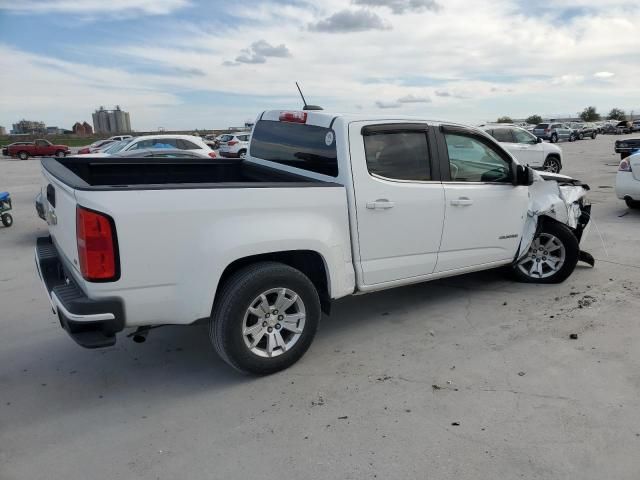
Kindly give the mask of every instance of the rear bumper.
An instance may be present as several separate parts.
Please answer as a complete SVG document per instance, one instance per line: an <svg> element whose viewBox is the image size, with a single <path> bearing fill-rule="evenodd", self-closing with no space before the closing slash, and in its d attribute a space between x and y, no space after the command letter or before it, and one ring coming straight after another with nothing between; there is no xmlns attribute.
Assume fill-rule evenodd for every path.
<svg viewBox="0 0 640 480"><path fill-rule="evenodd" d="M37 270L51 304L53 312L58 316L62 328L80 345L86 348L95 348L106 347L116 344L116 333L123 330L125 323L124 308L121 300L116 298L90 299L67 273L56 248L49 237L38 237L35 251L35 260Z"/></svg>
<svg viewBox="0 0 640 480"><path fill-rule="evenodd" d="M617 197L620 199L640 200L640 180L635 179L633 175L634 172L630 172L618 171L616 177L615 189Z"/></svg>
<svg viewBox="0 0 640 480"><path fill-rule="evenodd" d="M227 158L238 158L240 157L239 153L236 153L219 151L219 155L222 157Z"/></svg>

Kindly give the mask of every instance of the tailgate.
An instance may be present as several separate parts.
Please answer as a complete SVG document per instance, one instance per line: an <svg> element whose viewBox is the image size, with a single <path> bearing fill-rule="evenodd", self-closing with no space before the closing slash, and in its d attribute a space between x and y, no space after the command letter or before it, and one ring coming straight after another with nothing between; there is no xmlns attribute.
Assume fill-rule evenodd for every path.
<svg viewBox="0 0 640 480"><path fill-rule="evenodd" d="M67 266L72 266L75 271L78 272L78 258L76 234L76 201L74 189L66 185L54 177L43 169L43 173L44 181L42 189L42 198L45 215L45 220L47 221L49 232L59 252L63 257Z"/></svg>

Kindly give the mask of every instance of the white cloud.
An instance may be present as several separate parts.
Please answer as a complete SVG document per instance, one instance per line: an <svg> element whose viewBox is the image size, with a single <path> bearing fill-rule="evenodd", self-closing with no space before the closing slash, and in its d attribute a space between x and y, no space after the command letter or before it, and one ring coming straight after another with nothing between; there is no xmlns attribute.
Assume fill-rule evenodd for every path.
<svg viewBox="0 0 640 480"><path fill-rule="evenodd" d="M634 2L591 4L588 13L564 23L541 14L524 15L519 0L493 0L490 9L484 3L465 0L448 0L442 10L427 13L433 21L425 22L425 12L407 10L395 16L387 6L368 7L383 23L384 29L371 28L371 22L350 16L347 21L333 20L330 27L345 35L311 31L307 27L328 19L345 8L344 0L302 1L283 4L267 1L250 6L230 3L226 12L242 21L213 24L202 17L179 21L156 32L150 29L146 40L135 43L105 44L91 37L83 47L95 54L96 62L104 58L118 58L109 69L97 68L91 61L67 63L50 56L36 56L15 48L0 49L0 83L5 91L18 94L0 96L0 124L8 124L27 114L53 119L62 117L85 118L98 104L120 104L130 109L136 128L170 127L223 126L240 122L266 108L298 108L300 101L293 81L300 80L308 103L319 104L328 110L339 111L396 108L407 114L470 122L507 114L517 118L535 113L580 111L587 105L596 105L601 112L613 107L632 108L628 103L637 97L640 62L628 61L637 57L636 46L620 38L635 38L640 20L640 7ZM190 92L208 92L228 96L225 102L193 105ZM615 72L616 89L603 89L603 72ZM164 74L140 74L150 65ZM391 5L387 0L366 0L377 4ZM244 55L249 62L234 61ZM0 9L10 3L0 0ZM412 98L430 102L406 101Z"/></svg>
<svg viewBox="0 0 640 480"><path fill-rule="evenodd" d="M399 108L401 105L401 103L397 102L376 101L375 104L378 108L383 109L388 109Z"/></svg>
<svg viewBox="0 0 640 480"><path fill-rule="evenodd" d="M615 73L604 71L600 71L602 72L597 72L592 75L596 78L605 79L613 77L615 74Z"/></svg>
<svg viewBox="0 0 640 480"><path fill-rule="evenodd" d="M428 97L424 96L417 96L412 94L408 94L398 99L397 102L406 104L409 103L430 103L431 101Z"/></svg>
<svg viewBox="0 0 640 480"><path fill-rule="evenodd" d="M122 14L128 12L135 12L150 15L165 15L191 4L189 0L65 0L0 0L0 10L6 10L25 13L67 13L84 15L106 13Z"/></svg>
<svg viewBox="0 0 640 480"><path fill-rule="evenodd" d="M369 30L389 30L391 26L375 13L365 9L355 10L350 10L346 9L335 13L324 19L314 23L310 23L308 27L310 31L329 33L344 33L361 32Z"/></svg>

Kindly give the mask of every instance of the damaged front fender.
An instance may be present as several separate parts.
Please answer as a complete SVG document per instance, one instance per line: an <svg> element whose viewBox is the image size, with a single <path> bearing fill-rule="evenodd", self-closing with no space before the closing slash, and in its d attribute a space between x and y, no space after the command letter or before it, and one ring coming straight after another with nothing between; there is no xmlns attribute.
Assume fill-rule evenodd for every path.
<svg viewBox="0 0 640 480"><path fill-rule="evenodd" d="M584 237L590 225L590 211L591 207L586 196L590 186L580 183L580 181L564 175L534 171L534 182L529 188L529 205L521 243L516 257L516 261L521 259L527 252L537 233L541 217L548 217L570 227L580 242Z"/></svg>

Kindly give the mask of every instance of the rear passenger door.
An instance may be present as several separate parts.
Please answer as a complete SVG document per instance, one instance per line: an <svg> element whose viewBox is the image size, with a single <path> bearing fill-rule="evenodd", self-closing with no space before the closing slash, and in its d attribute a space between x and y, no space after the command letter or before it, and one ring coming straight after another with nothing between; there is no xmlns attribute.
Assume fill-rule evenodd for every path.
<svg viewBox="0 0 640 480"><path fill-rule="evenodd" d="M444 272L510 262L514 257L521 238L528 208L528 186L513 186L512 159L497 145L484 135L463 127L443 126L438 138L445 199L445 219L436 272Z"/></svg>
<svg viewBox="0 0 640 480"><path fill-rule="evenodd" d="M433 273L437 260L444 218L444 194L442 185L439 180L438 165L432 162L436 155L433 133L426 124L388 124L380 125L364 122L355 122L350 125L350 150L356 205L359 263L364 285L374 285L420 277Z"/></svg>

